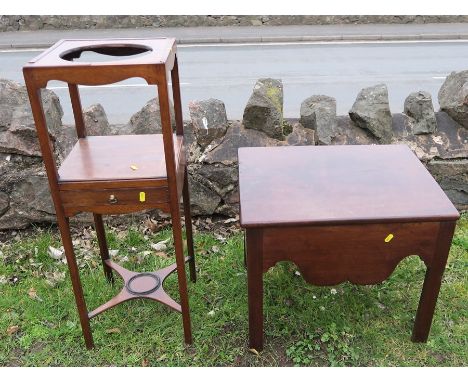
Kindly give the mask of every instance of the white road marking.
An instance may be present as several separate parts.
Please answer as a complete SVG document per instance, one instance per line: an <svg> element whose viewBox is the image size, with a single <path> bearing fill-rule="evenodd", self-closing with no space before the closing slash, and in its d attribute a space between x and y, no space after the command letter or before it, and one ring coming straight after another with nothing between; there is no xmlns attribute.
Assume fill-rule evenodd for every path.
<svg viewBox="0 0 468 382"><path fill-rule="evenodd" d="M0 50L0 53L9 53L26 52L41 52L45 50L45 48L41 49L37 48L12 48L10 49L4 49Z"/></svg>
<svg viewBox="0 0 468 382"><path fill-rule="evenodd" d="M198 43L190 44L178 43L178 48L210 47L228 47L251 46L261 46L265 45L272 46L309 45L341 45L364 44L406 44L439 43L467 43L468 39L459 39L453 40L449 39L445 40L441 39L431 40L366 40L346 40L346 36L343 36L344 40L330 41L302 41L280 42L255 42L233 43L226 42L222 43ZM10 49L6 49L0 50L0 53L33 52L42 52L47 48L12 48Z"/></svg>
<svg viewBox="0 0 468 382"><path fill-rule="evenodd" d="M437 43L468 43L468 40L464 39L448 40L382 40L347 40L349 41L344 40L332 41L303 41L281 42L257 42L235 43L207 43L187 44L179 43L178 48L207 47L218 47L216 46L225 47L250 46L260 46L264 45L275 46L302 45L340 45L363 44L394 44Z"/></svg>
<svg viewBox="0 0 468 382"><path fill-rule="evenodd" d="M445 76L436 76L431 78L435 79L444 79L447 77Z"/></svg>

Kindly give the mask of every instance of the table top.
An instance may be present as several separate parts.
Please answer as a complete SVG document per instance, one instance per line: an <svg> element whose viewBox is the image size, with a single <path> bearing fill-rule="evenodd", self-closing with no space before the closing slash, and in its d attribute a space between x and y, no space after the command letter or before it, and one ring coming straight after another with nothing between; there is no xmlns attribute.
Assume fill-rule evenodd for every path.
<svg viewBox="0 0 468 382"><path fill-rule="evenodd" d="M438 221L458 219L459 213L437 183L419 160L406 145L345 145L341 146L304 146L239 148L239 162L240 224L244 227L261 227L266 226L371 223L406 221Z"/></svg>
<svg viewBox="0 0 468 382"><path fill-rule="evenodd" d="M69 39L59 40L57 43L29 61L26 67L79 67L102 66L109 67L111 66L153 64L164 64L173 51L175 42L175 38L157 38L153 39L125 38L116 38L112 39ZM95 52L114 57L114 59L98 62L74 61L84 52L90 51Z"/></svg>
<svg viewBox="0 0 468 382"><path fill-rule="evenodd" d="M99 181L149 179L158 179L167 177L162 133L148 135L126 135L104 136L89 136L79 139L59 169L59 181L64 182L90 182ZM173 135L175 157L178 158L184 138Z"/></svg>

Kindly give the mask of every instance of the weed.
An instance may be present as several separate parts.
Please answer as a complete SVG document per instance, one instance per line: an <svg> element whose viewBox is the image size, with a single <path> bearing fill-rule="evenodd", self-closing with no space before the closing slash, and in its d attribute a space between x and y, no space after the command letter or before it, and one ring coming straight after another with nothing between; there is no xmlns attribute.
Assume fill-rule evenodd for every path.
<svg viewBox="0 0 468 382"><path fill-rule="evenodd" d="M318 330L314 333L307 333L304 338L296 342L287 348L286 353L292 360L296 366L310 366L319 365L324 362L330 366L342 366L355 365L359 358L358 353L354 348L352 342L354 335L350 334L350 327L344 327L339 329L335 323L331 323L325 330Z"/></svg>

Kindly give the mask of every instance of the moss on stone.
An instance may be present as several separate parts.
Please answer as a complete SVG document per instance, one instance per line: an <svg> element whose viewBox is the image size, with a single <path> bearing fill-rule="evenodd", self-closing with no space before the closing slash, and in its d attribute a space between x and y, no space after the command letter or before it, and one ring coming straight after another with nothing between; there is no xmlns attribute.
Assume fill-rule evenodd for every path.
<svg viewBox="0 0 468 382"><path fill-rule="evenodd" d="M273 104L276 109L281 113L282 113L281 91L278 87L274 86L268 86L265 93L266 95Z"/></svg>

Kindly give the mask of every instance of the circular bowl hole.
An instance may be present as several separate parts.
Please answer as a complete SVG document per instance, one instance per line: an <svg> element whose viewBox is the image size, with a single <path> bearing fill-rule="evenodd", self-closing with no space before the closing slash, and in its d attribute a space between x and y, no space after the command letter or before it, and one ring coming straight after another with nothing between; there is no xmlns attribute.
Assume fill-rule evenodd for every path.
<svg viewBox="0 0 468 382"><path fill-rule="evenodd" d="M126 288L131 294L138 295L148 295L152 293L158 289L161 285L161 279L157 275L150 273L140 273L133 276L129 279L127 283Z"/></svg>
<svg viewBox="0 0 468 382"><path fill-rule="evenodd" d="M80 61L81 62L99 62L112 61L126 59L144 55L152 51L153 50L149 47L141 45L121 44L108 44L104 45L88 46L75 48L64 52L60 54L60 58L67 61L74 62Z"/></svg>

